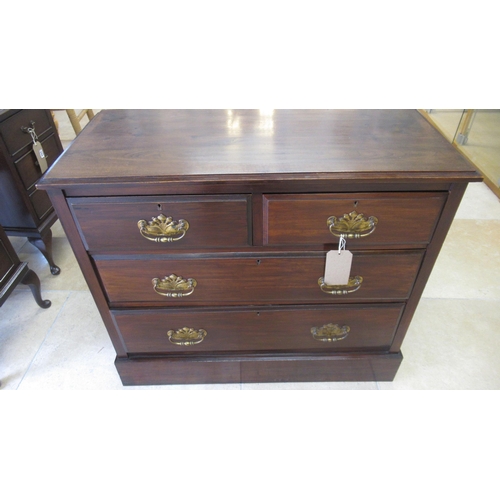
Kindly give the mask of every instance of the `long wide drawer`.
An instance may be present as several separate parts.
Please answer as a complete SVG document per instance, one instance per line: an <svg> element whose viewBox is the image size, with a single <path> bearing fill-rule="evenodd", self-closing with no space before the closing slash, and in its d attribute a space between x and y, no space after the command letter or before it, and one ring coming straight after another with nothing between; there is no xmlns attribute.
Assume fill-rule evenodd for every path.
<svg viewBox="0 0 500 500"><path fill-rule="evenodd" d="M250 242L250 215L247 195L221 195L216 196L121 197L113 198L69 198L68 203L81 233L82 239L87 249L91 251L166 253L177 249L249 246Z"/></svg>
<svg viewBox="0 0 500 500"><path fill-rule="evenodd" d="M264 195L263 214L263 240L265 245L320 245L338 243L340 234L347 234L349 239L348 247L368 247L395 245L412 245L425 246L430 240L448 193L438 192L436 193L374 193L320 194L276 194Z"/></svg>
<svg viewBox="0 0 500 500"><path fill-rule="evenodd" d="M352 283L336 290L319 282L324 276L325 252L318 252L288 256L277 254L258 254L242 257L225 257L218 254L164 258L154 256L138 259L101 256L95 260L105 291L111 304L117 305L121 303L134 307L147 303L153 305L170 306L174 305L249 304L331 303L341 301L375 300L405 300L409 296L423 256L422 250L401 252L354 252L351 270Z"/></svg>
<svg viewBox="0 0 500 500"><path fill-rule="evenodd" d="M373 306L340 306L264 309L174 310L164 311L140 310L113 311L113 315L128 353L133 354L147 353L166 354L244 352L324 351L361 350L388 350L404 306L399 303Z"/></svg>

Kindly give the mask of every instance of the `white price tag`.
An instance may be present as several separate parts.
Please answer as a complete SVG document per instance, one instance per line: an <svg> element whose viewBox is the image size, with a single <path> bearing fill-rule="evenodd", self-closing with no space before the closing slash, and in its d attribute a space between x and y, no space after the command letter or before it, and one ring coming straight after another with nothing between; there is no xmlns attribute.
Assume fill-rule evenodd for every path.
<svg viewBox="0 0 500 500"><path fill-rule="evenodd" d="M327 251L326 259L324 279L325 284L330 285L344 285L348 284L351 268L353 254L347 250L336 251L338 250L333 250L328 252Z"/></svg>
<svg viewBox="0 0 500 500"><path fill-rule="evenodd" d="M37 158L37 160L39 164L41 172L44 173L48 168L46 157L44 153L43 148L40 142L36 141L33 145L33 150Z"/></svg>

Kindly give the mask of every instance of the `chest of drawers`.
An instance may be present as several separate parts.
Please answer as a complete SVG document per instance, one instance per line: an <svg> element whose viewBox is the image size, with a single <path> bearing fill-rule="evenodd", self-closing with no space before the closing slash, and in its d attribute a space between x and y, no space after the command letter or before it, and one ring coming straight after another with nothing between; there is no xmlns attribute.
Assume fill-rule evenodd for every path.
<svg viewBox="0 0 500 500"><path fill-rule="evenodd" d="M8 235L27 237L29 242L39 249L49 263L52 274L59 274L60 270L53 260L52 253L52 239L51 226L58 220L47 193L36 188L36 184L42 175L43 170L33 150L33 138L27 129L33 129L43 149L47 166L52 165L63 150L52 116L48 110L0 110L0 222Z"/></svg>
<svg viewBox="0 0 500 500"><path fill-rule="evenodd" d="M43 178L38 187L47 190L83 272L117 353L115 365L124 384L308 381L349 381L392 380L402 360L401 345L427 280L468 182L482 178L417 111L276 111L266 116L258 111L122 111L101 111ZM339 236L343 234L353 255L349 284L335 286L324 282L325 253L338 249Z"/></svg>

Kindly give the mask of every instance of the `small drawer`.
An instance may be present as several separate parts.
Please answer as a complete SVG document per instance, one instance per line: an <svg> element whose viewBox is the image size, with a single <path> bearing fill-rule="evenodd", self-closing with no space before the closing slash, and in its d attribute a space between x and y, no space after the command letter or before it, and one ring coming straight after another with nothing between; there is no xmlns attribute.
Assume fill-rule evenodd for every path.
<svg viewBox="0 0 500 500"><path fill-rule="evenodd" d="M170 353L209 353L260 352L317 352L366 350L387 351L391 344L403 307L402 303L372 306L368 305L290 308L252 309L187 310L157 311L148 310L136 311L125 310L112 312L128 353L134 354L145 353L165 354Z"/></svg>
<svg viewBox="0 0 500 500"><path fill-rule="evenodd" d="M34 152L30 149L29 151L15 162L16 168L21 178L26 189L30 190L42 175L42 173ZM58 157L60 153L59 147L54 134L53 134L42 141L42 145L47 161L48 168L50 167Z"/></svg>
<svg viewBox="0 0 500 500"><path fill-rule="evenodd" d="M365 247L381 247L393 245L405 245L426 246L430 240L448 193L436 193L383 193L331 194L292 194L288 195L272 194L264 196L263 226L264 230L263 239L265 245L309 245L313 246L338 243L340 234L348 234L348 248Z"/></svg>
<svg viewBox="0 0 500 500"><path fill-rule="evenodd" d="M30 200L37 215L41 221L47 214L53 210L53 208L49 197L46 192L36 189L30 196Z"/></svg>
<svg viewBox="0 0 500 500"><path fill-rule="evenodd" d="M22 127L31 127L31 121L35 122L34 127L36 134L41 141L43 136L49 130L53 128L51 120L49 117L49 110L22 110L11 117L0 123L0 133L11 156L15 156L19 151L33 143L32 139L30 134L22 131Z"/></svg>
<svg viewBox="0 0 500 500"><path fill-rule="evenodd" d="M236 258L210 254L201 257L188 255L165 258L151 255L143 259L128 259L124 257L106 256L96 257L95 263L109 300L113 305L139 307L146 304L154 306L237 304L302 304L359 301L405 300L409 296L423 256L423 251L391 252L354 252L351 270L352 283L337 290L319 283L324 274L325 252L316 252L292 257L280 254L260 254Z"/></svg>
<svg viewBox="0 0 500 500"><path fill-rule="evenodd" d="M173 250L190 248L194 249L203 248L248 246L251 242L250 237L250 218L248 197L243 195L215 196L130 197L108 198L69 198L68 202L86 247L90 251L103 251L157 253L167 253Z"/></svg>

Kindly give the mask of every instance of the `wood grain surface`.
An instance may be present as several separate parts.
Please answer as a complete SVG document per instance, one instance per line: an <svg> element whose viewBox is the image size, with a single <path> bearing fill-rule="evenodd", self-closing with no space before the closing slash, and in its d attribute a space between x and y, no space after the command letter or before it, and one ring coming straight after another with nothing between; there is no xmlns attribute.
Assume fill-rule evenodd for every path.
<svg viewBox="0 0 500 500"><path fill-rule="evenodd" d="M358 291L346 295L336 296L322 292L317 280L324 276L325 253L289 256L277 254L272 256L257 254L252 257L221 257L215 254L182 258L156 258L126 259L120 258L96 259L95 263L111 305L137 307L147 304L158 306L174 307L179 305L242 304L339 303L362 300L382 301L406 299L410 293L423 256L423 251L402 252L354 252L350 276L363 276L363 282ZM193 278L198 282L192 295L179 298L164 297L153 290L152 278L162 279L172 274L188 279Z"/></svg>
<svg viewBox="0 0 500 500"><path fill-rule="evenodd" d="M400 304L313 307L245 309L194 310L154 311L150 310L128 311L115 311L114 316L129 353L184 354L194 353L253 352L321 352L325 353L349 350L388 350L404 305ZM168 340L167 331L181 329L185 327L204 330L208 333L201 343L187 346L175 345ZM311 328L319 328L330 323L350 327L346 339L330 342L319 341L313 338Z"/></svg>
<svg viewBox="0 0 500 500"><path fill-rule="evenodd" d="M163 179L180 177L249 176L256 175L295 174L306 179L308 174L327 173L385 173L389 177L400 172L461 172L464 177L478 177L474 169L416 110L275 110L272 116L263 115L257 110L132 110L106 110L101 112L89 123L60 160L46 175L42 184L101 182L111 178L115 182L145 179Z"/></svg>

